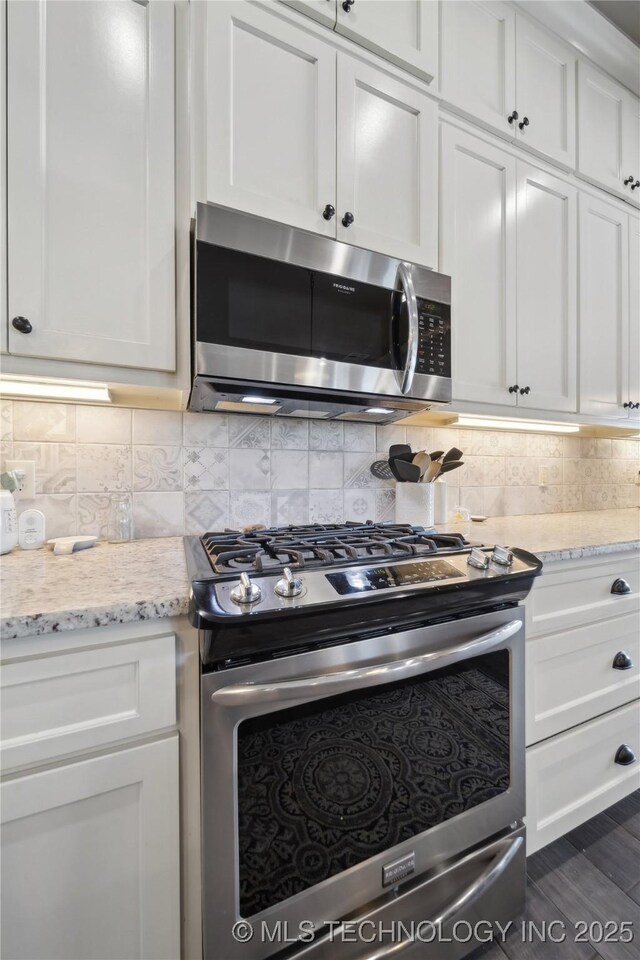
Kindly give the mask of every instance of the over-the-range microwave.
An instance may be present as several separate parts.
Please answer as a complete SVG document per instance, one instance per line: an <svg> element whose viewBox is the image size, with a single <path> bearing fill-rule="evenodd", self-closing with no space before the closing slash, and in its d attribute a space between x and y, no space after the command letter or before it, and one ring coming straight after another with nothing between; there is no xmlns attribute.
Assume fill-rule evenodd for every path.
<svg viewBox="0 0 640 960"><path fill-rule="evenodd" d="M385 423L451 400L451 278L428 269L248 214L212 204L197 203L193 245L193 383L188 406L195 411L255 412L279 416L356 420Z"/></svg>

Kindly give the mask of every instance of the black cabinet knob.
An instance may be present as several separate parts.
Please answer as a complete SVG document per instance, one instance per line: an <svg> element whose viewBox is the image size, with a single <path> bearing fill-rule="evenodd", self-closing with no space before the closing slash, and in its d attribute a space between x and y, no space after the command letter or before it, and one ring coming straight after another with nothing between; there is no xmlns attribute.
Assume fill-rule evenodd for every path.
<svg viewBox="0 0 640 960"><path fill-rule="evenodd" d="M529 125L529 119L525 116L522 121L518 124L520 131L524 130L525 127Z"/></svg>
<svg viewBox="0 0 640 960"><path fill-rule="evenodd" d="M344 227L347 228L354 222L354 216L351 212L347 211L344 215L341 222Z"/></svg>
<svg viewBox="0 0 640 960"><path fill-rule="evenodd" d="M12 319L12 324L15 329L24 334L28 334L31 333L33 328L31 322L25 317L21 316L17 316Z"/></svg>
<svg viewBox="0 0 640 960"><path fill-rule="evenodd" d="M520 389L520 394L523 395L528 395L530 392L530 388L531 387L527 386L525 387Z"/></svg>
<svg viewBox="0 0 640 960"><path fill-rule="evenodd" d="M624 765L625 766L633 764L636 760L635 754L628 744L621 744L617 749L614 760L616 764Z"/></svg>
<svg viewBox="0 0 640 960"><path fill-rule="evenodd" d="M509 124L511 124L516 120L517 120L519 116L518 112L514 110L508 117L507 119L508 119Z"/></svg>
<svg viewBox="0 0 640 960"><path fill-rule="evenodd" d="M632 175L629 175L624 181L624 185L626 186L632 183L634 179Z"/></svg>
<svg viewBox="0 0 640 960"><path fill-rule="evenodd" d="M630 402L624 402L623 404L623 408L626 409L628 409L633 408L633 404Z"/></svg>
<svg viewBox="0 0 640 960"><path fill-rule="evenodd" d="M622 578L617 578L612 585L611 590L611 594L616 595L626 595L631 593L631 588L627 581Z"/></svg>
<svg viewBox="0 0 640 960"><path fill-rule="evenodd" d="M508 392L511 394L517 393L519 389L520 389L518 384L514 384L516 385L513 385L508 388Z"/></svg>
<svg viewBox="0 0 640 960"><path fill-rule="evenodd" d="M633 662L629 656L623 651L619 651L613 659L612 668L618 670L627 670L633 668Z"/></svg>
<svg viewBox="0 0 640 960"><path fill-rule="evenodd" d="M640 409L640 402L636 402L632 404L631 403L631 408L634 409Z"/></svg>
<svg viewBox="0 0 640 960"><path fill-rule="evenodd" d="M343 10L347 13L349 13L352 6L355 1L356 0L345 0L342 4Z"/></svg>
<svg viewBox="0 0 640 960"><path fill-rule="evenodd" d="M332 219L336 212L334 206L330 204L327 204L324 209L322 215L324 219L328 221Z"/></svg>
<svg viewBox="0 0 640 960"><path fill-rule="evenodd" d="M640 187L640 180L636 179L635 183L632 183L631 185L631 189L632 191Z"/></svg>

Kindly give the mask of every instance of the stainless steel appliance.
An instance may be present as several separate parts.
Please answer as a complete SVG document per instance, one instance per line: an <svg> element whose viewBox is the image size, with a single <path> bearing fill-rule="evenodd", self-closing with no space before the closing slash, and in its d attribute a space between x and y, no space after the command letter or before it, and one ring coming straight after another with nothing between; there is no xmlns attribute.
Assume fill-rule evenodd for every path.
<svg viewBox="0 0 640 960"><path fill-rule="evenodd" d="M450 278L418 266L217 205L197 204L193 253L193 383L188 408L199 411L221 410L282 416L361 420L385 423L451 400Z"/></svg>
<svg viewBox="0 0 640 960"><path fill-rule="evenodd" d="M199 629L201 660L201 763L204 960L261 960L287 947L296 958L374 958L391 946L404 957L424 955L424 931L439 930L428 948L430 958L457 958L471 951L475 941L450 936L455 923L507 923L523 909L525 888L524 803L524 616L520 605L542 564L526 551L472 545L460 536L436 535L420 528L391 524L342 525L215 533L185 540L192 587L190 619ZM368 936L343 936L355 926Z"/></svg>

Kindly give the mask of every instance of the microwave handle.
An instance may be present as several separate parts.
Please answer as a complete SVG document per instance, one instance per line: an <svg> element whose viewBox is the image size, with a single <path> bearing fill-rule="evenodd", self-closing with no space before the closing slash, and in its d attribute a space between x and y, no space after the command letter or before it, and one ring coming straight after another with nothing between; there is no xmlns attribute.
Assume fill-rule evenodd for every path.
<svg viewBox="0 0 640 960"><path fill-rule="evenodd" d="M483 654L502 644L522 629L522 620L513 620L491 631L474 638L462 644L399 660L337 672L291 680L275 680L266 684L243 683L230 685L216 690L211 696L212 701L229 706L233 706L304 698L310 700L352 691L365 687L382 683L401 680L423 673L427 670L449 665L473 655Z"/></svg>
<svg viewBox="0 0 640 960"><path fill-rule="evenodd" d="M405 395L410 392L416 368L418 349L419 331L418 306L410 266L403 262L398 266L398 279L405 294L407 306L409 325L407 358L401 385L401 391Z"/></svg>

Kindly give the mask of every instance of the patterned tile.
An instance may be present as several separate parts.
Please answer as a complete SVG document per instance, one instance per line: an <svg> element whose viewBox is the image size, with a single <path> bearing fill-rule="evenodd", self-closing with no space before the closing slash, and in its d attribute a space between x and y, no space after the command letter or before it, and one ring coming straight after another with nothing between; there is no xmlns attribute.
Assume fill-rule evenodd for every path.
<svg viewBox="0 0 640 960"><path fill-rule="evenodd" d="M76 409L75 405L42 402L20 401L13 401L13 434L14 440L68 442L73 442L76 437Z"/></svg>
<svg viewBox="0 0 640 960"><path fill-rule="evenodd" d="M433 429L428 427L416 426L406 426L406 441L415 453L422 450L430 452L436 449L433 445ZM377 446L380 450L380 445Z"/></svg>
<svg viewBox="0 0 640 960"><path fill-rule="evenodd" d="M380 480L372 475L370 469L372 462L376 459L376 455L371 453L344 453L344 484L345 488L353 487L358 488L372 488L387 485L394 482Z"/></svg>
<svg viewBox="0 0 640 960"><path fill-rule="evenodd" d="M568 483L565 481L562 488L563 492L563 510L566 512L573 512L583 510L582 486L577 483Z"/></svg>
<svg viewBox="0 0 640 960"><path fill-rule="evenodd" d="M178 490L182 488L182 459L180 447L149 446L134 446L133 451L133 490L138 491L151 491Z"/></svg>
<svg viewBox="0 0 640 960"><path fill-rule="evenodd" d="M77 488L79 492L118 492L131 490L131 447L112 444L78 444L77 449Z"/></svg>
<svg viewBox="0 0 640 960"><path fill-rule="evenodd" d="M358 522L364 522L368 520L375 521L376 511L376 490L358 489L350 489L344 491L344 513L345 519Z"/></svg>
<svg viewBox="0 0 640 960"><path fill-rule="evenodd" d="M382 450L388 452L389 447L393 444L403 444L408 442L407 437L407 432L404 426L394 424L380 425L375 427L376 435L375 447L366 449L373 449ZM355 450L360 448L351 448Z"/></svg>
<svg viewBox="0 0 640 960"><path fill-rule="evenodd" d="M69 443L34 443L13 443L13 454L14 459L31 460L35 462L36 487L36 494L53 494L72 493L76 491L76 445Z"/></svg>
<svg viewBox="0 0 640 960"><path fill-rule="evenodd" d="M270 454L268 449L233 449L229 450L230 458L229 469L230 485L231 489L248 489L252 490L269 489L270 485Z"/></svg>
<svg viewBox="0 0 640 960"><path fill-rule="evenodd" d="M133 511L134 533L135 538L154 537L161 537L182 535L184 527L184 496L181 492L142 492L133 494Z"/></svg>
<svg viewBox="0 0 640 960"><path fill-rule="evenodd" d="M230 523L232 527L242 529L246 526L262 524L268 527L271 523L271 494L267 492L262 492L244 490L230 492Z"/></svg>
<svg viewBox="0 0 640 960"><path fill-rule="evenodd" d="M504 486L506 477L506 461L504 457L495 457L485 456L483 459L483 484L487 486ZM454 471L452 475L454 478L459 471Z"/></svg>
<svg viewBox="0 0 640 960"><path fill-rule="evenodd" d="M274 490L271 497L271 523L276 525L297 524L307 523L309 518L309 489L282 490Z"/></svg>
<svg viewBox="0 0 640 960"><path fill-rule="evenodd" d="M371 424L346 422L344 424L344 445L343 449L346 451L375 451L376 447L376 430L380 429Z"/></svg>
<svg viewBox="0 0 640 960"><path fill-rule="evenodd" d="M180 446L183 440L182 433L183 427L182 422L183 414L179 411L151 410L135 409L133 413L133 443L145 445Z"/></svg>
<svg viewBox="0 0 640 960"><path fill-rule="evenodd" d="M183 451L184 455L184 463L183 482L185 491L227 489L229 485L229 449L208 447L185 447Z"/></svg>
<svg viewBox="0 0 640 960"><path fill-rule="evenodd" d="M108 537L111 508L111 496L107 494L95 494L93 495L79 495L77 499L78 533L86 535L95 535L102 539ZM134 529L134 536L137 535Z"/></svg>
<svg viewBox="0 0 640 960"><path fill-rule="evenodd" d="M276 449L271 451L271 488L276 489L308 488L309 480L309 453L305 450L286 450Z"/></svg>
<svg viewBox="0 0 640 960"><path fill-rule="evenodd" d="M581 458L581 440L579 437L571 436L563 437L563 454L564 458L577 459Z"/></svg>
<svg viewBox="0 0 640 960"><path fill-rule="evenodd" d="M538 476L537 461L532 458L520 457L514 458L509 456L506 460L506 476L505 478L507 486L529 486L538 482Z"/></svg>
<svg viewBox="0 0 640 960"><path fill-rule="evenodd" d="M526 455L530 457L562 457L563 453L563 437L555 435L526 434Z"/></svg>
<svg viewBox="0 0 640 960"><path fill-rule="evenodd" d="M343 423L331 421L311 421L309 425L309 450L320 450L335 451L343 449Z"/></svg>
<svg viewBox="0 0 640 960"><path fill-rule="evenodd" d="M505 514L505 490L503 486L486 486L483 490L483 514L489 517L502 516Z"/></svg>
<svg viewBox="0 0 640 960"><path fill-rule="evenodd" d="M75 494L53 494L51 495L37 495L32 502L35 508L42 511L45 516L45 534L47 539L58 537L76 535L77 521L76 513L77 503Z"/></svg>
<svg viewBox="0 0 640 960"><path fill-rule="evenodd" d="M208 491L195 493L186 492L184 496L184 526L186 535L200 535L209 531L221 531L230 526L229 505L229 491L213 492Z"/></svg>
<svg viewBox="0 0 640 960"><path fill-rule="evenodd" d="M484 515L484 491L482 487L461 487L459 489L459 504L475 515Z"/></svg>
<svg viewBox="0 0 640 960"><path fill-rule="evenodd" d="M76 409L76 439L78 443L123 444L131 444L131 439L132 410L125 408L89 406L78 405Z"/></svg>
<svg viewBox="0 0 640 960"><path fill-rule="evenodd" d="M389 487L384 489L376 489L375 494L376 514L375 519L379 522L393 522L395 519L395 488Z"/></svg>
<svg viewBox="0 0 640 960"><path fill-rule="evenodd" d="M279 420L273 419L270 423L270 444L272 450L278 449L291 450L307 450L309 445L309 426L307 422L302 420Z"/></svg>
<svg viewBox="0 0 640 960"><path fill-rule="evenodd" d="M209 414L187 412L183 413L183 443L188 446L201 446L224 447L229 446L229 418L225 415L214 413Z"/></svg>
<svg viewBox="0 0 640 960"><path fill-rule="evenodd" d="M338 523L343 522L344 518L343 489L310 489L309 494L309 519L311 523Z"/></svg>
<svg viewBox="0 0 640 960"><path fill-rule="evenodd" d="M13 438L13 405L11 400L0 398L0 441L11 441Z"/></svg>
<svg viewBox="0 0 640 960"><path fill-rule="evenodd" d="M228 417L229 429L229 446L236 448L268 448L270 444L270 422L268 418L243 415L233 415Z"/></svg>
<svg viewBox="0 0 640 960"><path fill-rule="evenodd" d="M564 507L563 486L560 484L551 484L539 489L539 500L540 512L545 513L557 513L562 512Z"/></svg>
<svg viewBox="0 0 640 960"><path fill-rule="evenodd" d="M313 488L335 488L342 485L343 465L344 456L342 452L311 451L309 455L309 486Z"/></svg>

